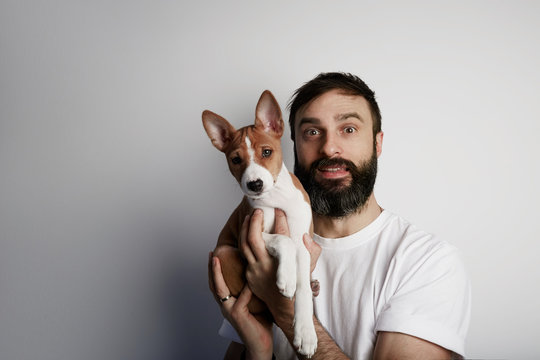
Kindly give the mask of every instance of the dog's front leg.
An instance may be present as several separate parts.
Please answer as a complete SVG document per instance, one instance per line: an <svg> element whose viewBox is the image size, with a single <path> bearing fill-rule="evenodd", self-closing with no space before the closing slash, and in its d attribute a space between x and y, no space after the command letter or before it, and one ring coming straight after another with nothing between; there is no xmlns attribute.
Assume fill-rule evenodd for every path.
<svg viewBox="0 0 540 360"><path fill-rule="evenodd" d="M292 300L296 290L297 281L296 260L295 256L296 252L296 247L291 238L287 236L279 234L274 234L262 233L268 252L278 261L278 266L276 276L276 283L278 288L282 295Z"/></svg>
<svg viewBox="0 0 540 360"><path fill-rule="evenodd" d="M294 329L294 336L293 345L297 348L299 353L305 355L309 358L315 353L317 346L317 336L315 330L313 319L313 302L310 281L310 254L302 243L296 247L297 280L295 306Z"/></svg>

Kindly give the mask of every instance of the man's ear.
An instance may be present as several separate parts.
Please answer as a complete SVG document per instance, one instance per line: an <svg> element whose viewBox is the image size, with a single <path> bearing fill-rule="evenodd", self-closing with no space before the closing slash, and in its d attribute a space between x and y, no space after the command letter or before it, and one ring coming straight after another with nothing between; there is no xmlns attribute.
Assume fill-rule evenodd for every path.
<svg viewBox="0 0 540 360"><path fill-rule="evenodd" d="M284 124L281 111L278 103L270 91L266 90L262 93L256 108L256 115L255 126L262 128L266 132L272 134L277 137L281 137L284 130Z"/></svg>
<svg viewBox="0 0 540 360"><path fill-rule="evenodd" d="M382 151L382 147L383 141L384 133L385 132L381 131L380 132L376 134L376 139L375 137L376 145L376 150L377 158L381 155Z"/></svg>
<svg viewBox="0 0 540 360"><path fill-rule="evenodd" d="M224 118L206 109L202 114L202 119L203 125L206 131L208 136L211 140L212 144L219 150L223 152L232 139L233 134L236 132L235 128Z"/></svg>

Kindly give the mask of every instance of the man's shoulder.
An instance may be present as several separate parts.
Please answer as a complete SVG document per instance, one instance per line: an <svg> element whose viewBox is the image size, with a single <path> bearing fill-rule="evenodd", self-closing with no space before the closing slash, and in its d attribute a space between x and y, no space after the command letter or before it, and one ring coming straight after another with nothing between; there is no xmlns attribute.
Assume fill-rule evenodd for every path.
<svg viewBox="0 0 540 360"><path fill-rule="evenodd" d="M396 215L393 221L397 237L392 251L388 251L389 255L387 276L393 279L392 283L396 286L394 290L406 283L413 287L421 287L425 285L429 288L435 288L427 285L436 282L443 284L444 289L458 293L468 292L469 280L462 254L457 247L441 238L419 228L408 221Z"/></svg>
<svg viewBox="0 0 540 360"><path fill-rule="evenodd" d="M459 251L456 247L435 234L422 229L403 217L388 211L388 218L387 225L381 233L381 237L386 237L388 242L393 242L396 250L395 255L408 257L429 256L437 254L441 255L444 254L456 253Z"/></svg>

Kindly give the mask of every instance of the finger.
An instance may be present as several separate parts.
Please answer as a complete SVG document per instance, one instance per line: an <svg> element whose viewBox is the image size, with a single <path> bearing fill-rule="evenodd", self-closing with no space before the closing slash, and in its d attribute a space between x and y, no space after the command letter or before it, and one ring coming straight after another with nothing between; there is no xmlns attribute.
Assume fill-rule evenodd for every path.
<svg viewBox="0 0 540 360"><path fill-rule="evenodd" d="M215 297L216 297L214 283L213 271L212 266L212 258L213 252L209 252L208 265L208 282L210 290L214 296Z"/></svg>
<svg viewBox="0 0 540 360"><path fill-rule="evenodd" d="M310 270L312 273L316 266L317 261L321 253L322 249L317 243L313 241L313 240L310 235L306 233L305 235L304 233L303 240L304 244L310 255Z"/></svg>
<svg viewBox="0 0 540 360"><path fill-rule="evenodd" d="M212 270L214 281L215 294L216 294L218 300L224 298L230 294L229 288L226 284L222 274L220 262L218 257L212 257ZM229 302L229 300L221 303L224 304Z"/></svg>
<svg viewBox="0 0 540 360"><path fill-rule="evenodd" d="M314 255L316 259L318 258L322 250L321 246L312 240L311 236L307 233L306 232L303 236L303 241L305 246L310 254L310 255Z"/></svg>
<svg viewBox="0 0 540 360"><path fill-rule="evenodd" d="M303 241L306 248L310 254L312 253L313 249L313 245L314 243L312 239L307 232L303 236Z"/></svg>
<svg viewBox="0 0 540 360"><path fill-rule="evenodd" d="M250 247L247 243L247 237L250 221L250 217L248 214L244 219L244 220L241 227L240 234L240 242L239 246L244 256L249 264L252 264L256 262L255 256L254 255Z"/></svg>
<svg viewBox="0 0 540 360"><path fill-rule="evenodd" d="M237 306L247 307L247 305L251 299L252 297L252 292L248 285L246 284L242 290L236 301Z"/></svg>
<svg viewBox="0 0 540 360"><path fill-rule="evenodd" d="M315 262L318 259L322 251L322 250L321 246L317 243L313 241L312 242L312 251L315 255Z"/></svg>
<svg viewBox="0 0 540 360"><path fill-rule="evenodd" d="M275 221L274 230L276 234L280 234L288 236L290 236L290 234L287 220L285 212L280 209L275 208Z"/></svg>
<svg viewBox="0 0 540 360"><path fill-rule="evenodd" d="M264 240L262 239L263 219L264 215L262 210L256 209L251 217L248 233L247 242L254 256L258 260L260 260L267 256L267 252Z"/></svg>

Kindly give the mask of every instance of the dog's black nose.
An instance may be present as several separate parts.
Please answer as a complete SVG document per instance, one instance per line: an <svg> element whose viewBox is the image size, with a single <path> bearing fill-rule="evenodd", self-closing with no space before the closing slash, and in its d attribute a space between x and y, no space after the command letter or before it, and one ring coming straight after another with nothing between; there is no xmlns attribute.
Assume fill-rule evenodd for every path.
<svg viewBox="0 0 540 360"><path fill-rule="evenodd" d="M255 192L259 192L262 190L263 186L263 181L260 179L257 180L248 182L247 184L247 188L251 191Z"/></svg>

